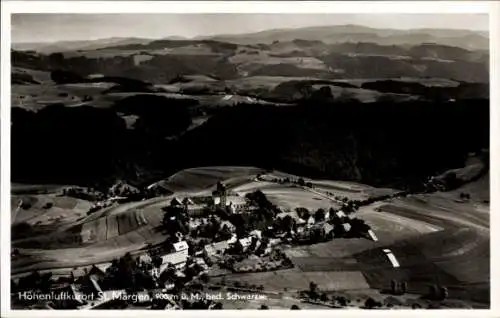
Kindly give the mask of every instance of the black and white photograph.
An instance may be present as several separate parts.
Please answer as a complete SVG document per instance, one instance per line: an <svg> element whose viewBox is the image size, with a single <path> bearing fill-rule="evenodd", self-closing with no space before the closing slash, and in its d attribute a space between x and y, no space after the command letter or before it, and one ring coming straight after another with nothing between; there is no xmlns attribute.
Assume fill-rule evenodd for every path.
<svg viewBox="0 0 500 318"><path fill-rule="evenodd" d="M2 168L9 191L2 194L2 235L8 232L8 242L2 240L2 258L8 252L9 273L2 280L12 312L26 310L368 310L491 309L490 196L490 117L491 33L489 12L456 13L352 13L206 12L24 12L10 14L10 47L2 55L2 86L8 83L8 97L2 96ZM4 168L4 128L9 131L8 167ZM10 55L8 75L4 75L3 55Z"/></svg>

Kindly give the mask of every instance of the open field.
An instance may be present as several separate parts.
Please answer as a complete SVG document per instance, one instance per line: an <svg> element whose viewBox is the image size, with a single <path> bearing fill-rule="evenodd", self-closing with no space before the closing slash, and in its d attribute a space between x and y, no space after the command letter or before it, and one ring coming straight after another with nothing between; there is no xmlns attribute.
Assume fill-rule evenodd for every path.
<svg viewBox="0 0 500 318"><path fill-rule="evenodd" d="M114 85L109 83L80 83L74 84L57 85L53 84L31 85L12 85L11 103L12 107L19 107L36 111L45 107L51 104L63 104L68 107L72 107L81 106L86 104L95 106L105 101L104 97L102 93ZM84 96L89 96L95 98L94 100L83 102Z"/></svg>
<svg viewBox="0 0 500 318"><path fill-rule="evenodd" d="M186 169L169 177L168 179L160 181L159 184L167 189L175 192L180 191L192 190L193 191L205 189L214 186L219 181L237 177L245 177L259 174L263 172L263 170L255 167L204 167L200 168Z"/></svg>
<svg viewBox="0 0 500 318"><path fill-rule="evenodd" d="M21 67L13 67L11 73L12 71L14 81L15 83L15 79L19 76L21 79L30 77L36 82L40 84L49 84L53 83L50 76L50 72L43 71L30 69Z"/></svg>
<svg viewBox="0 0 500 318"><path fill-rule="evenodd" d="M442 78L421 78L401 77L396 78L389 78L386 80L391 80L404 82L409 83L418 83L430 87L455 87L459 85L459 83L453 80ZM361 87L361 85L365 83L374 81L373 77L372 79L339 79L335 81L347 83Z"/></svg>
<svg viewBox="0 0 500 318"><path fill-rule="evenodd" d="M32 225L46 225L55 222L65 223L74 221L79 218L86 215L87 210L91 207L91 203L87 201L79 199L67 197L63 197L52 194L40 194L36 195L11 195L11 224L26 222ZM25 207L19 207L21 202Z"/></svg>
<svg viewBox="0 0 500 318"><path fill-rule="evenodd" d="M229 285L233 282L237 281L259 286L263 285L266 290L280 292L284 291L285 287L289 291L293 291L308 290L310 281L316 282L321 290L341 290L368 289L369 287L363 276L360 272L337 271L307 272L303 272L295 268L293 269L281 270L272 272L268 272L241 274L233 274L225 276L226 284ZM215 281L220 278L214 278Z"/></svg>

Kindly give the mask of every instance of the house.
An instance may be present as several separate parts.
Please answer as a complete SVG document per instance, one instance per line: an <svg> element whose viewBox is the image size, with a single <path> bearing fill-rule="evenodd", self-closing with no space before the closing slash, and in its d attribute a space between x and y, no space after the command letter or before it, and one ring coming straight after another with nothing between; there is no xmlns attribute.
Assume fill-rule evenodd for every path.
<svg viewBox="0 0 500 318"><path fill-rule="evenodd" d="M268 245L269 246L275 246L281 243L281 239L277 238L277 239L272 238L274 239L270 239Z"/></svg>
<svg viewBox="0 0 500 318"><path fill-rule="evenodd" d="M351 225L348 223L343 223L342 225L345 231L345 232L349 232L351 228Z"/></svg>
<svg viewBox="0 0 500 318"><path fill-rule="evenodd" d="M149 272L149 273L154 279L158 279L160 275L160 269L153 267Z"/></svg>
<svg viewBox="0 0 500 318"><path fill-rule="evenodd" d="M105 274L105 270L100 269L98 266L94 265L92 265L92 266L88 273L89 276L93 276L95 279L100 280L104 279L106 275Z"/></svg>
<svg viewBox="0 0 500 318"><path fill-rule="evenodd" d="M310 216L307 221L307 226L311 226L315 224L315 220L313 216Z"/></svg>
<svg viewBox="0 0 500 318"><path fill-rule="evenodd" d="M254 230L249 233L251 235L249 236L254 236L258 238L258 239L262 239L262 231L258 230Z"/></svg>
<svg viewBox="0 0 500 318"><path fill-rule="evenodd" d="M227 241L228 244L232 244L237 243L235 242L239 239L238 238L236 234L232 234L234 235L228 240Z"/></svg>
<svg viewBox="0 0 500 318"><path fill-rule="evenodd" d="M68 284L61 288L55 289L53 290L54 294L63 294L68 296L64 297L56 297L52 301L54 308L59 309L76 309L81 306L85 304L84 298L82 293L78 291L74 284Z"/></svg>
<svg viewBox="0 0 500 318"><path fill-rule="evenodd" d="M93 74L89 74L87 77L87 79L95 79L102 78L105 76L102 74L97 73Z"/></svg>
<svg viewBox="0 0 500 318"><path fill-rule="evenodd" d="M244 251L246 251L251 244L252 242L252 238L250 237L245 237L247 238L239 239L237 243L239 243Z"/></svg>
<svg viewBox="0 0 500 318"><path fill-rule="evenodd" d="M149 254L141 254L139 257L139 261L147 264L151 264L152 263L152 259Z"/></svg>
<svg viewBox="0 0 500 318"><path fill-rule="evenodd" d="M236 227L230 222L226 220L225 220L221 222L221 228L225 226L231 231L229 232L234 232L236 229Z"/></svg>
<svg viewBox="0 0 500 318"><path fill-rule="evenodd" d="M95 266L104 273L106 273L107 269L112 266L111 262L107 262L109 263L96 264Z"/></svg>
<svg viewBox="0 0 500 318"><path fill-rule="evenodd" d="M153 268L149 273L154 277L159 277L162 272L167 268L169 264L173 265L177 268L182 268L186 263L189 256L188 252L189 246L186 241L181 241L173 244L173 248L174 252L161 256L162 262L159 269ZM152 258L147 254L143 254L139 256L139 261L148 264L152 264Z"/></svg>
<svg viewBox="0 0 500 318"><path fill-rule="evenodd" d="M97 279L96 275L88 275L82 283L81 286L81 292L85 295L90 295L95 298L99 297L99 295L101 295L103 291Z"/></svg>
<svg viewBox="0 0 500 318"><path fill-rule="evenodd" d="M184 208L185 212L189 214L191 216L202 216L206 208L206 204L198 204L194 202L191 198L187 197L185 197L182 201L182 205Z"/></svg>
<svg viewBox="0 0 500 318"><path fill-rule="evenodd" d="M180 252L186 250L186 252L189 248L189 246L186 241L181 241L173 244L174 249L176 252Z"/></svg>
<svg viewBox="0 0 500 318"><path fill-rule="evenodd" d="M194 264L196 264L202 267L204 271L205 270L209 268L208 267L204 259L199 257L198 257L194 259Z"/></svg>
<svg viewBox="0 0 500 318"><path fill-rule="evenodd" d="M328 236L332 234L333 232L334 227L328 223L325 222L322 226L322 228L326 236Z"/></svg>
<svg viewBox="0 0 500 318"><path fill-rule="evenodd" d="M183 268L185 265L189 256L186 249L185 251L176 252L168 254L162 256L162 264L160 267L160 274L168 267L168 263L173 265L177 268Z"/></svg>
<svg viewBox="0 0 500 318"><path fill-rule="evenodd" d="M180 200L178 198L174 197L170 202L170 206L175 207L181 206L182 204Z"/></svg>
<svg viewBox="0 0 500 318"><path fill-rule="evenodd" d="M336 212L337 217L342 218L342 217L346 217L346 214L341 210L340 210Z"/></svg>
<svg viewBox="0 0 500 318"><path fill-rule="evenodd" d="M210 244L204 246L204 250L203 250L205 257L211 258L216 255L222 255L226 249L228 249L230 244L229 241L223 241L219 242Z"/></svg>
<svg viewBox="0 0 500 318"><path fill-rule="evenodd" d="M298 218L296 222L298 226L299 225L304 225L308 222L307 221L301 218Z"/></svg>

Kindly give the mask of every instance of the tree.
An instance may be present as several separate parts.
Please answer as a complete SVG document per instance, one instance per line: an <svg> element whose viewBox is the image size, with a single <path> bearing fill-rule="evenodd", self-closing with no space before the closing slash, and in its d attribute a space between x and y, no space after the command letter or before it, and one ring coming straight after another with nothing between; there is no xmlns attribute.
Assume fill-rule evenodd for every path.
<svg viewBox="0 0 500 318"><path fill-rule="evenodd" d="M428 298L432 299L436 299L437 298L438 290L437 286L436 285L432 285L430 286L429 287Z"/></svg>
<svg viewBox="0 0 500 318"><path fill-rule="evenodd" d="M294 221L292 217L290 215L286 215L285 217L281 219L280 225L281 229L285 232L289 232L293 229L293 225Z"/></svg>
<svg viewBox="0 0 500 318"><path fill-rule="evenodd" d="M343 296L340 296L336 298L336 299L340 306L344 307L347 306L348 302L348 299L347 298Z"/></svg>
<svg viewBox="0 0 500 318"><path fill-rule="evenodd" d="M292 305L290 309L293 310L300 310L299 306L295 305Z"/></svg>
<svg viewBox="0 0 500 318"><path fill-rule="evenodd" d="M372 309L376 307L381 307L382 304L381 303L376 301L372 298L370 296L365 302L365 308L370 309Z"/></svg>
<svg viewBox="0 0 500 318"><path fill-rule="evenodd" d="M449 295L448 293L448 289L446 287L442 286L439 289L440 298L441 300L445 300Z"/></svg>
<svg viewBox="0 0 500 318"><path fill-rule="evenodd" d="M260 310L267 310L270 308L266 305L261 305Z"/></svg>
<svg viewBox="0 0 500 318"><path fill-rule="evenodd" d="M419 309L423 307L419 304L417 303L416 303L415 303L411 305L412 309Z"/></svg>
<svg viewBox="0 0 500 318"><path fill-rule="evenodd" d="M312 281L309 284L309 294L311 298L316 299L318 298L318 285Z"/></svg>
<svg viewBox="0 0 500 318"><path fill-rule="evenodd" d="M443 179L445 186L448 190L451 190L457 188L459 185L459 180L456 173L457 172L451 171L447 173L446 173Z"/></svg>
<svg viewBox="0 0 500 318"><path fill-rule="evenodd" d="M299 207L295 209L296 211L296 212L301 219L307 220L310 216L309 210L303 207Z"/></svg>
<svg viewBox="0 0 500 318"><path fill-rule="evenodd" d="M208 275L209 274L204 273L200 275L200 279L204 284L205 282L205 284L209 282L210 278Z"/></svg>
<svg viewBox="0 0 500 318"><path fill-rule="evenodd" d="M320 300L323 302L327 302L329 300L327 295L324 293L323 292L320 296Z"/></svg>
<svg viewBox="0 0 500 318"><path fill-rule="evenodd" d="M305 186L305 182L303 178L299 178L297 183L301 186Z"/></svg>
<svg viewBox="0 0 500 318"><path fill-rule="evenodd" d="M408 286L406 281L404 282L402 282L401 287L401 293L404 294L407 292L407 288Z"/></svg>
<svg viewBox="0 0 500 318"><path fill-rule="evenodd" d="M51 80L55 82L57 84L64 84L82 82L83 78L77 74L73 72L69 71L56 70L51 72L50 77L51 75Z"/></svg>
<svg viewBox="0 0 500 318"><path fill-rule="evenodd" d="M392 280L391 283L391 293L393 294L397 294L398 291L397 284L396 280Z"/></svg>
<svg viewBox="0 0 500 318"><path fill-rule="evenodd" d="M320 222L325 220L325 217L326 213L324 209L318 209L315 214L314 216L315 220L315 222Z"/></svg>
<svg viewBox="0 0 500 318"><path fill-rule="evenodd" d="M221 302L217 302L212 308L212 309L217 310L223 309L223 304Z"/></svg>
<svg viewBox="0 0 500 318"><path fill-rule="evenodd" d="M339 223L334 225L333 233L335 238L340 238L345 237L347 233L344 227L340 221ZM341 220L339 219L338 219L339 221Z"/></svg>
<svg viewBox="0 0 500 318"><path fill-rule="evenodd" d="M157 256L153 256L152 261L152 263L155 268L159 268L162 264L163 263L163 259L160 256L156 255Z"/></svg>

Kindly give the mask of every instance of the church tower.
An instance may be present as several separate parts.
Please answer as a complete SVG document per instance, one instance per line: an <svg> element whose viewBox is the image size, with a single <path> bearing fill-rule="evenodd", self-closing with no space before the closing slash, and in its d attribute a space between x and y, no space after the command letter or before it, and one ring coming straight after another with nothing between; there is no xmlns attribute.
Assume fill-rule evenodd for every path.
<svg viewBox="0 0 500 318"><path fill-rule="evenodd" d="M217 185L217 194L220 198L220 206L221 208L225 208L226 207L227 191L226 187L220 182L218 182Z"/></svg>

